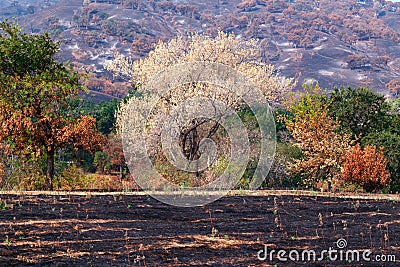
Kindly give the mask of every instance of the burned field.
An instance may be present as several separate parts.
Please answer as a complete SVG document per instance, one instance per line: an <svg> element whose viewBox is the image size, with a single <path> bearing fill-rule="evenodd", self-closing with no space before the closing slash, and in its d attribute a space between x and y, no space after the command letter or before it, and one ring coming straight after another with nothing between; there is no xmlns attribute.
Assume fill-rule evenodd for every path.
<svg viewBox="0 0 400 267"><path fill-rule="evenodd" d="M382 199L302 195L244 195L228 196L206 206L191 208L180 208L166 205L146 195L108 194L88 194L8 194L0 195L0 266L397 266L400 262L400 212L398 197ZM316 261L301 260L302 251L316 251ZM337 249L337 259L329 259L326 255L320 257L322 250ZM344 255L358 251L361 259L340 257L340 249ZM278 250L286 250L285 261L278 259ZM371 251L366 261L362 256L365 251ZM347 242L343 247L338 240ZM300 255L299 261L293 261L296 256Z"/></svg>

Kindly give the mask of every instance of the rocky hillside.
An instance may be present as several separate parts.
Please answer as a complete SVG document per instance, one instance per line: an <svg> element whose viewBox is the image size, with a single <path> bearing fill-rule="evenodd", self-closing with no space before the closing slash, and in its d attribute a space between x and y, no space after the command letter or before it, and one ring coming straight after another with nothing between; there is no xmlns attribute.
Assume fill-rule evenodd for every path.
<svg viewBox="0 0 400 267"><path fill-rule="evenodd" d="M93 90L100 99L123 96L129 88L129 83L122 78L115 78L104 70L103 66L106 61L112 59L115 50L128 54L136 58L144 57L158 40L167 40L172 37L193 32L199 32L212 36L220 30L234 33L241 38L260 38L264 61L275 65L285 76L296 77L300 86L303 81L315 79L324 87L331 88L338 85L369 86L389 96L397 96L400 92L400 4L382 0L346 0L340 1L324 0L316 1L294 0L177 0L169 1L149 0L2 0L0 17L5 18L16 17L19 23L28 31L34 32L49 31L56 39L62 36L62 59L74 62L83 70L95 73L88 82L88 86Z"/></svg>

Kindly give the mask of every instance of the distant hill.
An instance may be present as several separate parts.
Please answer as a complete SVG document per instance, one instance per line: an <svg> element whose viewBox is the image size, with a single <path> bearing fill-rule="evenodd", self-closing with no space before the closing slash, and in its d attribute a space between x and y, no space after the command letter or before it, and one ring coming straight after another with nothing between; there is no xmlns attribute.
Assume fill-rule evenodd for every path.
<svg viewBox="0 0 400 267"><path fill-rule="evenodd" d="M388 96L395 96L400 93L399 88L392 88L389 84L400 84L392 81L400 81L400 4L388 1L356 0L333 1L329 0L312 1L298 0L179 0L172 1L140 0L32 0L7 1L2 0L0 17L16 17L19 23L23 25L26 31L35 32L47 31L53 34L55 38L62 35L62 59L74 62L83 70L95 73L87 85L94 91L102 92L99 96L103 99L109 97L121 97L126 94L129 84L122 78L115 78L103 69L104 63L112 59L115 50L140 58L146 55L157 40L167 40L175 36L192 32L199 32L212 36L220 30L234 33L241 38L258 38L262 40L260 48L264 57L264 61L274 64L284 75L298 79L300 85L305 80L315 79L324 87L331 88L338 85L368 86Z"/></svg>

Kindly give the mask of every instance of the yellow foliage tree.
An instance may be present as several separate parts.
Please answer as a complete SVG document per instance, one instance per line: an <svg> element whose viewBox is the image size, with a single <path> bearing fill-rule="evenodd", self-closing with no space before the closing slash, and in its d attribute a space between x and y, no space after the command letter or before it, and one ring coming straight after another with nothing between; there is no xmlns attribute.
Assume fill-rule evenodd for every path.
<svg viewBox="0 0 400 267"><path fill-rule="evenodd" d="M336 122L327 114L329 102L318 84L311 86L304 86L306 93L299 93L298 99L294 98L288 101L287 106L288 109L294 116L287 116L283 118L289 131L295 140L295 145L299 147L302 151L303 155L302 159L296 159L290 167L292 171L303 174L303 183L308 186L315 186L318 181L327 180L329 184L337 179L341 169L343 157L352 144L348 135L341 135L335 132L340 123Z"/></svg>

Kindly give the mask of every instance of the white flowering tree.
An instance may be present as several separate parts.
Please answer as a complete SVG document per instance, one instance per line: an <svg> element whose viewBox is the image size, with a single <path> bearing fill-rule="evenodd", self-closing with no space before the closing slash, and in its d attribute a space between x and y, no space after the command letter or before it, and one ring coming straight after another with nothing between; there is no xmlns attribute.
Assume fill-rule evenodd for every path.
<svg viewBox="0 0 400 267"><path fill-rule="evenodd" d="M277 73L272 65L261 63L261 58L257 40L246 40L221 32L214 38L197 34L186 37L179 37L166 42L159 42L146 58L135 61L118 53L114 61L107 65L107 69L119 74L128 75L136 86L137 90L127 103L121 105L117 115L117 127L121 130L128 119L132 125L141 123L144 118L129 111L129 106L135 106L139 111L152 109L150 114L141 114L147 119L145 130L147 148L154 159L165 159L161 150L161 140L166 119L165 114L174 117L170 123L180 122L177 132L176 144L185 160L198 162L195 168L188 168L194 173L191 179L191 185L197 185L208 181L215 170L199 167L199 162L209 143L204 140L219 141L214 158L213 166L224 163L227 156L221 156L229 150L229 138L221 125L221 118L230 113L237 112L247 104L242 95L237 94L225 86L210 83L196 78L197 72L193 72L192 82L179 83L182 73L176 67L176 84L161 94L156 92L159 88L145 86L150 81L159 78L166 69L170 70L174 66L187 66L192 63L217 64L232 69L244 76L256 89L259 94L269 102L277 102L291 89L292 80L284 77ZM135 136L143 135L143 131L131 127L129 135L131 139L136 140ZM199 182L200 170L204 170L203 178L209 177ZM249 133L250 144L257 135ZM154 95L158 95L158 101L154 105ZM210 166L210 156L206 160L206 166ZM175 155L167 153L169 159ZM191 117L184 114L198 114ZM201 116L202 111L208 115ZM167 78L171 78L171 71ZM230 120L225 118L225 123ZM186 101L186 105L181 104Z"/></svg>

